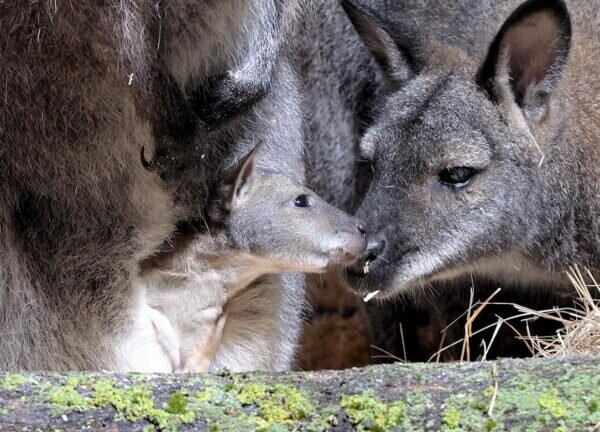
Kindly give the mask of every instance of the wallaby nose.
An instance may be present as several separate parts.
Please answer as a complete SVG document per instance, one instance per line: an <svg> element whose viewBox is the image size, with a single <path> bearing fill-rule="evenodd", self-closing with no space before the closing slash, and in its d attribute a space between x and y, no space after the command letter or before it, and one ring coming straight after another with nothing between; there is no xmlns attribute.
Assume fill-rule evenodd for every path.
<svg viewBox="0 0 600 432"><path fill-rule="evenodd" d="M338 264L348 265L363 256L367 247L366 224L360 220L353 218L346 222L350 222L345 229L336 230L335 234L337 239L336 242L337 246L333 252L332 256L336 260Z"/></svg>
<svg viewBox="0 0 600 432"><path fill-rule="evenodd" d="M359 221L357 225L357 228L358 230L361 234L365 235L367 234L367 230L365 222Z"/></svg>
<svg viewBox="0 0 600 432"><path fill-rule="evenodd" d="M385 248L386 244L386 239L384 233L379 233L379 234L372 236L368 238L367 248L364 256L365 256L366 260L373 261L379 257Z"/></svg>
<svg viewBox="0 0 600 432"><path fill-rule="evenodd" d="M369 266L373 263L380 260L386 261L381 257L385 250L386 246L386 236L381 232L379 233L368 237L367 242L367 246L364 253L361 256L353 265L348 268L349 272L362 277L369 273Z"/></svg>
<svg viewBox="0 0 600 432"><path fill-rule="evenodd" d="M367 246L364 253L362 254L360 258L347 268L348 276L362 278L366 277L370 272L370 266L374 264L380 264L380 262L389 262L382 256L385 252L387 241L384 232L380 232L374 235L368 236L367 241Z"/></svg>

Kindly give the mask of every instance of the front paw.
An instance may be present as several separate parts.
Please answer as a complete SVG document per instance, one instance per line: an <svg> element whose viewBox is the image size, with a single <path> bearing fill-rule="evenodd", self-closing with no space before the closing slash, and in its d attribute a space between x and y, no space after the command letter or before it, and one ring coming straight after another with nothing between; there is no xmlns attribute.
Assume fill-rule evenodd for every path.
<svg viewBox="0 0 600 432"><path fill-rule="evenodd" d="M203 373L208 372L211 364L222 342L224 328L226 323L227 315L223 312L216 314L217 308L212 308L203 312L203 325L198 328L194 338L185 341L188 346L184 347L184 354L182 360L182 367L175 372L192 373Z"/></svg>
<svg viewBox="0 0 600 432"><path fill-rule="evenodd" d="M191 93L189 99L192 109L202 122L204 128L208 130L214 129L237 116L247 111L266 95L270 87L270 82L261 78L252 80L234 73L228 73L211 77L200 87Z"/></svg>

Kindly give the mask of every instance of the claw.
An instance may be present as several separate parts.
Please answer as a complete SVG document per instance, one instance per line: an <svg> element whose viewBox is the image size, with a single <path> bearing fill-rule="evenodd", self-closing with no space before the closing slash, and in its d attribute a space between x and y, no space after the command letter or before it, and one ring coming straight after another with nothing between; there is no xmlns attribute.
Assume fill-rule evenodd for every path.
<svg viewBox="0 0 600 432"><path fill-rule="evenodd" d="M141 163L146 170L151 171L152 169L152 162L147 160L145 157L145 149L143 145L140 152Z"/></svg>

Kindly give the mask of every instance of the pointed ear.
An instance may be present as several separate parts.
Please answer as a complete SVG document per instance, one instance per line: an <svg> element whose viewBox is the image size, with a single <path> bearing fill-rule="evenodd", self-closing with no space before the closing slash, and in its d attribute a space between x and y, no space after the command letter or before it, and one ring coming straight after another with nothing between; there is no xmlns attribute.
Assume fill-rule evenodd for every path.
<svg viewBox="0 0 600 432"><path fill-rule="evenodd" d="M512 98L523 111L526 118L535 122L541 120L550 96L552 92L560 80L567 60L571 37L571 27L570 16L563 0L528 0L513 12L502 27L491 45L486 59L479 72L478 81L495 103L506 103Z"/></svg>
<svg viewBox="0 0 600 432"><path fill-rule="evenodd" d="M387 84L400 84L415 75L414 69L418 63L412 53L407 47L411 46L408 39L411 39L415 47L420 40L416 35L408 35L391 26L381 18L372 10L360 4L354 0L341 0L341 4L358 34L382 71Z"/></svg>
<svg viewBox="0 0 600 432"><path fill-rule="evenodd" d="M227 204L227 208L230 209L234 207L242 201L255 174L256 170L255 161L261 146L259 144L244 157L239 162L235 167L228 171L225 175L225 183L232 185L231 195Z"/></svg>

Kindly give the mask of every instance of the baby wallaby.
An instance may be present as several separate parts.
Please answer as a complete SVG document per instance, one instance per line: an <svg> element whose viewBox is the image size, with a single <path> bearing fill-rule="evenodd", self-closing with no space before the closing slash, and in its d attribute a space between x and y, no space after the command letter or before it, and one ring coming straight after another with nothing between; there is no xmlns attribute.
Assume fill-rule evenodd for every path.
<svg viewBox="0 0 600 432"><path fill-rule="evenodd" d="M387 96L378 109L379 115L361 142L361 151L373 163L374 177L357 216L364 217L375 234L365 258L372 262L365 277L352 279L359 290L378 290L387 295L441 279L446 279L470 272L501 283L556 287L565 284L564 270L576 264L600 270L600 81L596 78L600 64L600 3L581 0L529 0L520 5L516 2L489 2L484 14L464 15L450 25L432 29L437 38L411 28L411 24L386 20L354 2L344 1L345 9L386 77ZM496 28L495 24L505 18L504 24ZM362 275L362 264L356 267Z"/></svg>
<svg viewBox="0 0 600 432"><path fill-rule="evenodd" d="M305 187L297 184L286 177L257 168L255 162L258 146L245 159L236 175L227 204L229 237L223 231L206 235L198 234L178 239L173 251L154 258L143 264L142 275L145 281L147 302L151 309L152 319L158 341L168 356L174 371L200 372L225 366L231 369L244 369L243 363L234 358L239 355L248 355L249 350L237 349L251 340L254 333L273 334L274 339L277 332L275 316L279 313L278 306L280 285L272 283L253 285L262 276L290 272L321 272L332 266L348 266L366 251L366 229L361 221L328 204ZM268 357L269 337L251 347L251 355ZM222 356L221 361L213 362L213 357Z"/></svg>

